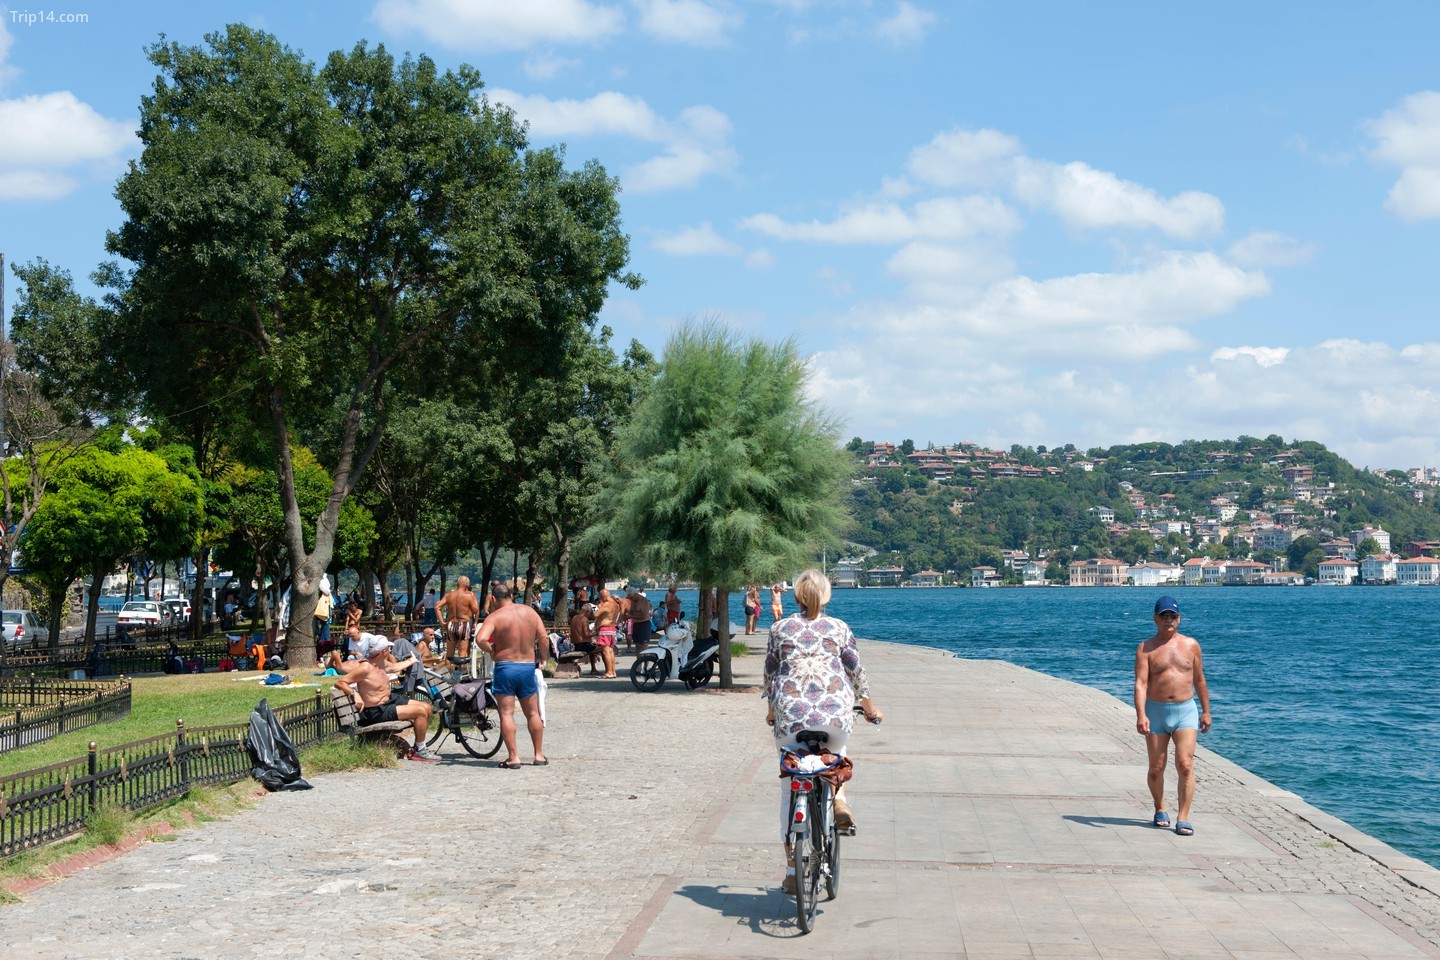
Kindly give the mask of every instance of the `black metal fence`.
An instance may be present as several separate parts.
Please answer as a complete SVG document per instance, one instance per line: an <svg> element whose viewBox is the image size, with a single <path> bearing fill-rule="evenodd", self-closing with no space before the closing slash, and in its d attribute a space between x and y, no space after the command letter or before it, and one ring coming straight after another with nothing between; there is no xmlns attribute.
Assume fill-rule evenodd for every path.
<svg viewBox="0 0 1440 960"><path fill-rule="evenodd" d="M99 751L92 742L88 755L0 780L0 860L83 830L88 816L107 807L120 807L136 813L184 795L194 786L233 783L251 775L251 763L244 744L249 723L187 729L178 720L176 732ZM319 689L313 698L273 709L295 745L302 748L340 734L327 689Z"/></svg>
<svg viewBox="0 0 1440 960"><path fill-rule="evenodd" d="M32 675L28 677L0 677L0 753L43 741L60 734L129 715L131 708L131 684L127 681L64 680Z"/></svg>

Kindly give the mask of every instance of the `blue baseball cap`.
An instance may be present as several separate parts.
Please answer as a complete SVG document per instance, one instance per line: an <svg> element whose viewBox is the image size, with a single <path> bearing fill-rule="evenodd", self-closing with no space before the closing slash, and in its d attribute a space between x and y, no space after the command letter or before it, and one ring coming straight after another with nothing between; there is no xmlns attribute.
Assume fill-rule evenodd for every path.
<svg viewBox="0 0 1440 960"><path fill-rule="evenodd" d="M1153 612L1157 615L1166 612L1172 612L1179 615L1178 604L1173 596L1165 595L1159 598L1155 603Z"/></svg>

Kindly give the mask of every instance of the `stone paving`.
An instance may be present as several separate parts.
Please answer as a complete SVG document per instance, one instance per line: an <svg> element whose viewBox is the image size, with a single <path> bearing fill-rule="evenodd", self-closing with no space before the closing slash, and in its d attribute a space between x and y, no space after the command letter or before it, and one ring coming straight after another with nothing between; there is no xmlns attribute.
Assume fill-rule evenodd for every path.
<svg viewBox="0 0 1440 960"><path fill-rule="evenodd" d="M936 957L1001 958L1440 958L1440 875L1202 748L1192 838L1150 827L1143 750L1130 707L1103 693L1000 662L958 660L921 648L866 642L861 649L887 722L851 737L857 770L851 793L861 832L844 847L844 887L835 902L822 903L815 932L801 937L780 883L773 749L755 693L635 692L626 679L554 681L548 698L547 767L505 771L444 744L442 764L316 777L313 791L273 795L233 819L190 828L0 908L0 957L52 958L451 957L540 958ZM737 683L757 683L760 657L737 659Z"/></svg>

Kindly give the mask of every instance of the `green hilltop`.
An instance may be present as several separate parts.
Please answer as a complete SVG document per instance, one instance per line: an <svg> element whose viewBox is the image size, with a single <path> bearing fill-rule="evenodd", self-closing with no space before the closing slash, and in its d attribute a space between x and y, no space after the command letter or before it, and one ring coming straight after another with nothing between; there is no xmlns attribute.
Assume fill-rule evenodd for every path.
<svg viewBox="0 0 1440 960"><path fill-rule="evenodd" d="M1396 554L1412 542L1440 540L1434 471L1360 470L1318 442L1271 437L1148 443L1089 449L1011 446L1006 452L968 443L926 449L854 439L846 446L857 462L851 499L855 524L849 539L876 552L864 564L903 566L907 575L923 570L952 571L965 582L970 568L981 564L1004 570L1004 551L1023 551L1046 562L1050 580L1064 582L1064 567L1073 559L1112 557L1132 563L1142 560L1182 561L1197 556L1267 560L1286 553L1289 568L1313 574L1322 543L1374 526L1388 532ZM1268 531L1273 544L1277 527L1290 542L1281 549L1255 549L1255 533Z"/></svg>

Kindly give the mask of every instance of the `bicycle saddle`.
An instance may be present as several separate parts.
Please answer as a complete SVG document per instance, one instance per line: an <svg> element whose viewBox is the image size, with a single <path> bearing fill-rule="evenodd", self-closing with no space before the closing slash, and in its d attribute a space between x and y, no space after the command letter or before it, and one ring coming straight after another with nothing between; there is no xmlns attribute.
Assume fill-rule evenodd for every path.
<svg viewBox="0 0 1440 960"><path fill-rule="evenodd" d="M829 735L827 732L814 730L805 730L796 734L797 741L809 748L813 752L818 752L819 748L828 743Z"/></svg>

